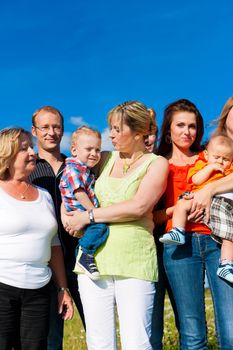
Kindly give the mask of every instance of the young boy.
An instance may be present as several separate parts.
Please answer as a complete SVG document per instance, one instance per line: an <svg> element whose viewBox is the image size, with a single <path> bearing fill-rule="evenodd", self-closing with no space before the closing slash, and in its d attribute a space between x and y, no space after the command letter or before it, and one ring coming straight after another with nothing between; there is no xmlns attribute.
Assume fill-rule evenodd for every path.
<svg viewBox="0 0 233 350"><path fill-rule="evenodd" d="M210 223L212 231L212 237L219 242L222 243L220 263L217 272L218 276L228 281L233 283L233 193L226 193L218 196L214 197L211 205L210 216ZM233 171L233 166L232 162L233 158L233 141L224 135L212 136L207 146L206 155L207 162L199 160L189 171L187 180L192 182L194 191L199 189L208 183L227 175ZM181 245L185 243L185 226L188 214L192 205L192 200L180 199L174 207L173 216L173 229L158 239L163 243Z"/></svg>
<svg viewBox="0 0 233 350"><path fill-rule="evenodd" d="M109 228L104 224L96 224L94 220L92 209L98 206L98 201L94 192L94 184L95 178L90 169L94 167L100 160L101 140L101 135L98 131L86 126L82 126L75 131L72 135L71 142L71 151L72 157L66 158L66 165L60 183L60 189L64 206L67 211L79 210L82 211L88 210L91 224L86 227L84 231L84 235L79 240L79 245L82 249L82 253L77 263L91 279L95 280L99 279L99 273L94 260L94 254L99 246L105 242L109 233Z"/></svg>

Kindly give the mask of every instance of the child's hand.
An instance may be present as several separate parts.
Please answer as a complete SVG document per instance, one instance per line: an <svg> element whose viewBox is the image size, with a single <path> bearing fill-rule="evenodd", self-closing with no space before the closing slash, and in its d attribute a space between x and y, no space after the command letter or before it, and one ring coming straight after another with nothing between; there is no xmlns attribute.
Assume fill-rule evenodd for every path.
<svg viewBox="0 0 233 350"><path fill-rule="evenodd" d="M213 171L218 171L222 173L224 172L224 168L222 164L216 163L212 163L208 165Z"/></svg>

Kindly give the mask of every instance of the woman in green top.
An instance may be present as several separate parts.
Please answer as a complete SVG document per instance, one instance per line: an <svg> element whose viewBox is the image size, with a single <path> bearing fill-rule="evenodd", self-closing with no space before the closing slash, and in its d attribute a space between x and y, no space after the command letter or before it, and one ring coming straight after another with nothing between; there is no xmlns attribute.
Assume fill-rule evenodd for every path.
<svg viewBox="0 0 233 350"><path fill-rule="evenodd" d="M99 223L109 223L110 231L107 241L97 252L95 258L102 279L94 282L83 274L78 275L80 293L83 305L87 330L87 341L88 349L95 350L105 349L112 350L116 349L115 304L117 307L120 329L122 350L148 350L152 349L150 342L152 313L155 290L155 281L157 281L157 263L156 250L152 233L153 229L152 210L165 190L168 171L168 163L164 158L147 152L145 148L145 140L146 136L153 133L156 127L155 123L154 112L138 101L130 101L113 108L108 115L108 120L111 140L116 151L103 153L100 167L99 176L96 182L95 191L101 207L83 213L76 211L63 216L63 222L68 232L72 235L77 236L79 231L86 225L94 222Z"/></svg>

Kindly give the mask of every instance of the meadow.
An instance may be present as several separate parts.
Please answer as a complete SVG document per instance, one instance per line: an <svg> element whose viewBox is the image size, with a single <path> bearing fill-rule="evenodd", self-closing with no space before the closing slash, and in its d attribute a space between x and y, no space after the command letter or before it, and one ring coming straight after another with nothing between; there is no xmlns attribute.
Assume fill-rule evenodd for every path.
<svg viewBox="0 0 233 350"><path fill-rule="evenodd" d="M85 333L83 328L79 317L76 312L73 320L65 322L64 348L64 350L87 350L85 339ZM175 327L172 309L169 301L166 296L165 307L165 319L164 342L164 350L179 350L178 341L178 335ZM209 289L206 289L206 293L205 297L206 303L206 315L208 331L208 350L217 350L218 348L215 333L214 319L213 310L213 306L211 298ZM121 348L119 338L119 331L118 334L118 350L122 349Z"/></svg>

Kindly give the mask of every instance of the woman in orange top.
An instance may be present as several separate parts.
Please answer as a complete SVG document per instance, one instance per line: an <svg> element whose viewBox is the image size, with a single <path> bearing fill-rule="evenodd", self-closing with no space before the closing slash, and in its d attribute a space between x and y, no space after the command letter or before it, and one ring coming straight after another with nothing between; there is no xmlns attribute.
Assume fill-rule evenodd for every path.
<svg viewBox="0 0 233 350"><path fill-rule="evenodd" d="M206 324L204 302L204 277L206 271L214 301L218 340L220 349L231 349L233 342L233 290L231 285L217 277L216 272L220 256L220 247L211 237L208 227L200 223L189 222L186 227L186 241L184 245L164 245L164 265L175 298L180 324L180 348L187 350L207 350ZM164 156L169 160L169 173L167 189L163 198L165 210L158 212L160 221L167 221L166 231L171 230L173 208L179 195L186 191L190 191L191 187L187 180L188 171L198 160L203 159L203 152L201 152L200 142L203 134L203 120L201 114L193 103L184 99L171 103L165 110L160 142L157 153ZM196 213L203 214L202 209Z"/></svg>

